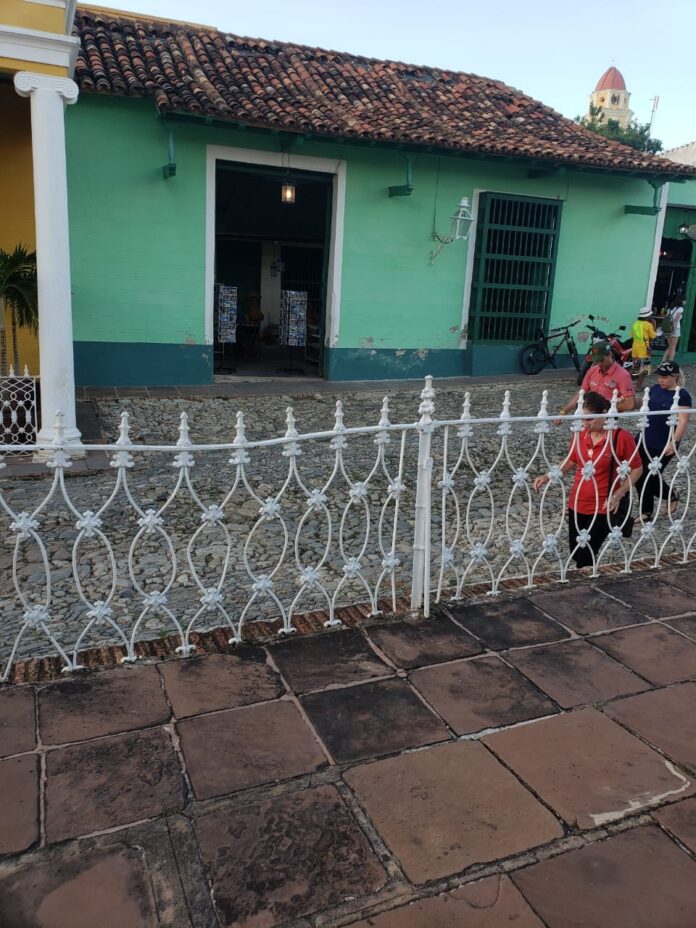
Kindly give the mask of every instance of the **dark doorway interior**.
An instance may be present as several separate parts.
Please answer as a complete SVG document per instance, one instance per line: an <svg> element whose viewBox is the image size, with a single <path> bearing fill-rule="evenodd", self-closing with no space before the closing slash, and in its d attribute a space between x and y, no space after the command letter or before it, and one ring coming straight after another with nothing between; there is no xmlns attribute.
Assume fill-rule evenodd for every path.
<svg viewBox="0 0 696 928"><path fill-rule="evenodd" d="M236 328L231 338L229 328L218 324L218 289L216 285L215 341L215 372L241 375L274 376L292 373L321 376L326 309L326 275L330 224L331 176L226 162L218 162L216 192L216 284L236 288ZM290 183L294 189L294 204L281 201L281 188ZM291 305L292 326L283 325L282 307Z"/></svg>
<svg viewBox="0 0 696 928"><path fill-rule="evenodd" d="M692 268L694 243L685 238L662 238L660 254L652 305L661 312L678 299L685 303L684 321L682 327L682 340L679 347L680 351L696 352L696 325L693 288L690 284L690 275ZM683 329L690 324L689 330Z"/></svg>

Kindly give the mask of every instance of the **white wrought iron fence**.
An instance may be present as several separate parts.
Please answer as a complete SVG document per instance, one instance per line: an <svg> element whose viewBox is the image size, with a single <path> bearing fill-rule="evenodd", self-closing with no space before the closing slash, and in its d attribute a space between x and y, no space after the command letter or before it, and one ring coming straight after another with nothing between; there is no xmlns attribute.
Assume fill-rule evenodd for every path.
<svg viewBox="0 0 696 928"><path fill-rule="evenodd" d="M22 374L16 374L11 366L8 375L0 378L0 446L11 445L15 446L30 445L36 441L38 409L37 404L37 378L30 375L26 366Z"/></svg>
<svg viewBox="0 0 696 928"><path fill-rule="evenodd" d="M597 444L586 445L586 425L598 416L584 411L582 394L575 415L555 420L544 392L537 415L514 417L508 392L498 417L476 417L466 393L459 418L438 421L432 378L427 378L415 421L392 424L386 397L374 425L347 426L340 401L330 430L301 433L288 407L284 436L249 440L242 414L238 413L232 442L215 444L193 443L186 413L181 414L177 441L170 445L137 444L130 438L128 414L122 413L118 439L111 445L83 446L78 450L107 452L111 467L89 476L71 475L73 448L66 444L59 415L52 446L24 445L25 452L44 450L47 479L20 480L0 474L0 521L7 544L0 558L0 679L7 679L14 660L39 653L58 653L66 671L78 669L83 648L106 643L122 645L126 662L135 660L138 640L174 633L182 656L193 652L192 632L223 626L231 644L242 641L256 622L270 622L279 634L293 633L298 615L319 610L326 625L339 624L340 605L366 603L371 614L396 608L398 597L409 594L412 608L428 615L432 601L462 597L468 584L478 584L496 595L510 578L521 578L530 589L542 576L568 581L575 561L584 559L593 574L610 561L629 572L638 561L659 565L668 553L686 561L696 545L690 470L695 446L687 428L677 448L671 445L686 427L690 410L650 411L647 390L639 410L617 414L615 401L600 422ZM573 538L568 537L569 484L576 466L582 473L585 497L594 499L593 513L575 521ZM619 495L641 462L651 480L632 485L617 515L607 518L607 497ZM668 440L656 451L645 442L649 420L667 416ZM656 490L651 513L627 536L631 521ZM601 460L612 460L610 479L602 481ZM638 435L637 444L619 438L619 428Z"/></svg>

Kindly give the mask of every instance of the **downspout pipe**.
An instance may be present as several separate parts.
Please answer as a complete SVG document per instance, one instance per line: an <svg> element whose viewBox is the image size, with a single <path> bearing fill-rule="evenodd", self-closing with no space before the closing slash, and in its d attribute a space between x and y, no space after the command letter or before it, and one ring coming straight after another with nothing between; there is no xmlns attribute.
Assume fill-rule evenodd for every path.
<svg viewBox="0 0 696 928"><path fill-rule="evenodd" d="M410 196L414 188L412 180L412 158L409 156L403 156L407 164L406 175L406 183L403 185L389 186L388 191L389 197L393 197Z"/></svg>
<svg viewBox="0 0 696 928"><path fill-rule="evenodd" d="M173 129L164 123L164 117L155 104L155 112L157 120L167 132L167 163L162 168L162 173L164 180L176 176L177 168L175 154L175 147Z"/></svg>

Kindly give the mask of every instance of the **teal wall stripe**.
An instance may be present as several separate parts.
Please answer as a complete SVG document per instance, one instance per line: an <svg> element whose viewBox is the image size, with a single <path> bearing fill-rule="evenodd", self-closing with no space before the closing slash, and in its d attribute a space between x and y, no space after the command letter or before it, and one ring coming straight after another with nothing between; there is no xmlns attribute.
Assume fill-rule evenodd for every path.
<svg viewBox="0 0 696 928"><path fill-rule="evenodd" d="M157 386L210 384L213 379L213 357L212 346L200 345L182 345L155 343L137 343L86 341L74 341L76 383L81 386Z"/></svg>

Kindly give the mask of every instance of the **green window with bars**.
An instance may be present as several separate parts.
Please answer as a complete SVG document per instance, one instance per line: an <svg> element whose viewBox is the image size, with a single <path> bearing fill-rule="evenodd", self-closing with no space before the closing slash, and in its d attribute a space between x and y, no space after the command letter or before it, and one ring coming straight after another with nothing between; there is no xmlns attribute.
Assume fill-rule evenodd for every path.
<svg viewBox="0 0 696 928"><path fill-rule="evenodd" d="M475 342L527 343L535 340L539 327L547 332L551 306L561 212L561 202L546 199L485 193L480 196L472 289L470 335Z"/></svg>

